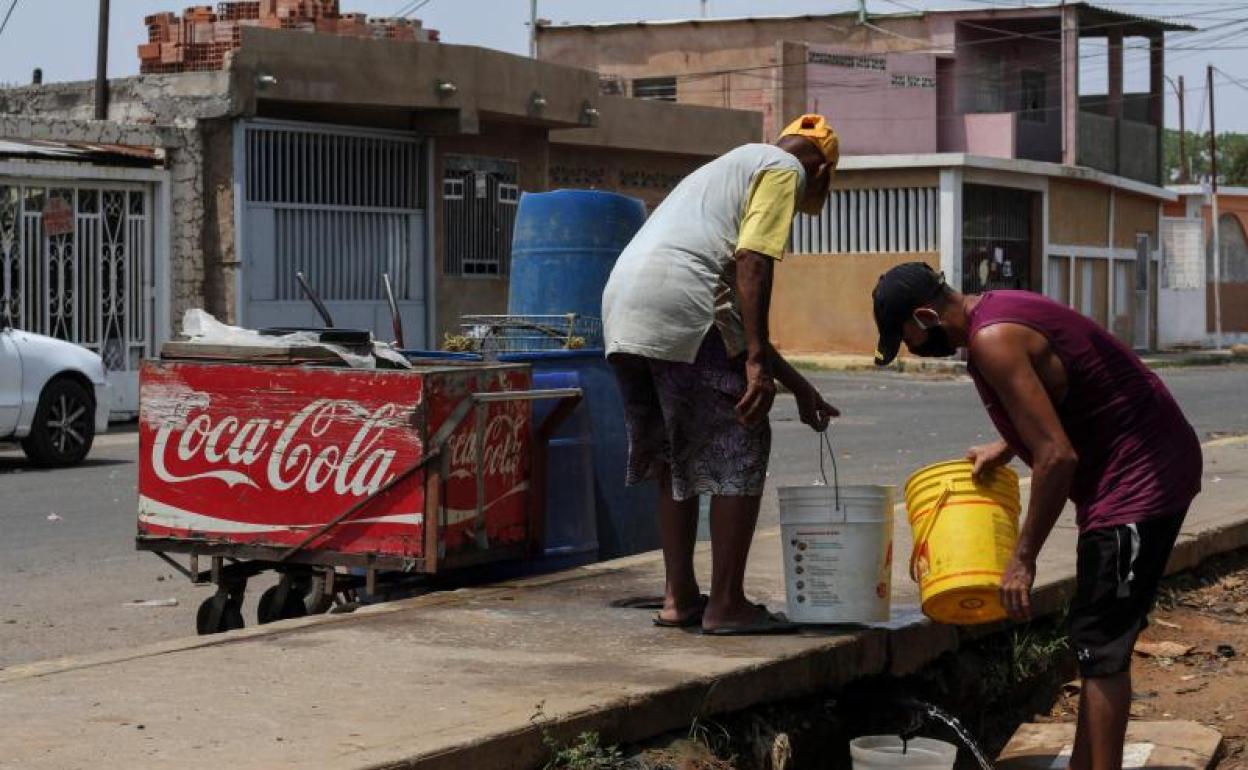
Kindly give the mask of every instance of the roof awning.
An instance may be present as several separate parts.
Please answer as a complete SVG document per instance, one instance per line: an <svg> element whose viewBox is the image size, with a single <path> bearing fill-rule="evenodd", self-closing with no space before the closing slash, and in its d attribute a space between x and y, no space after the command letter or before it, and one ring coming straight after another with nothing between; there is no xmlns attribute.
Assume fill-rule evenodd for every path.
<svg viewBox="0 0 1248 770"><path fill-rule="evenodd" d="M30 139L0 138L0 159L45 160L66 161L115 166L140 167L158 167L164 164L165 151L161 148L131 145L107 144Z"/></svg>

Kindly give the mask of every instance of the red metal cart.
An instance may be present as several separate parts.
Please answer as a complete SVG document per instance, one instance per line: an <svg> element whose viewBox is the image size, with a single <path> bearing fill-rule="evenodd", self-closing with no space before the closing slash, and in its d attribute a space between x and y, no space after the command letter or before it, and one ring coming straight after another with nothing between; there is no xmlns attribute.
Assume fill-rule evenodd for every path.
<svg viewBox="0 0 1248 770"><path fill-rule="evenodd" d="M155 553L196 582L213 582L219 590L198 609L197 629L204 634L242 627L241 603L248 579L269 569L281 572L281 581L262 596L257 620L264 622L323 610L360 584L374 594L379 576L428 575L490 562L523 559L534 553L542 538L545 439L581 397L578 389L533 391L528 366L503 364L439 365L407 370L372 370L246 362L164 360L146 362L141 371L139 502L137 548ZM541 427L531 426L532 400L561 399ZM188 568L169 555L190 555ZM209 569L200 571L201 556L210 559Z"/></svg>

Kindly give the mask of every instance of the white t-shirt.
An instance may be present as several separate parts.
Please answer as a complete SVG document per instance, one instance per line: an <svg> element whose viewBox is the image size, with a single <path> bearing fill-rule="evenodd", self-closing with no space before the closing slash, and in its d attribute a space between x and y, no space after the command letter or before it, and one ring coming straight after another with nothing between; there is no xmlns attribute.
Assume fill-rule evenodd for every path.
<svg viewBox="0 0 1248 770"><path fill-rule="evenodd" d="M603 317L606 354L628 353L656 359L692 363L713 322L719 328L731 357L745 351L744 329L735 292L735 254L742 247L779 259L783 254L796 207L806 182L802 165L791 153L769 144L748 144L735 149L694 171L672 190L622 252L609 277L603 296Z"/></svg>

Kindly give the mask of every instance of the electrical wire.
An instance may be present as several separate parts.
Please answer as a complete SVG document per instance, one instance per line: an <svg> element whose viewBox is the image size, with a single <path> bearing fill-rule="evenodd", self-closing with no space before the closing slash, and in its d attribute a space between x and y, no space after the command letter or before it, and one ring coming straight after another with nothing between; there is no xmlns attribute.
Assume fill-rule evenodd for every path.
<svg viewBox="0 0 1248 770"><path fill-rule="evenodd" d="M415 0L406 4L401 10L397 11L395 15L400 18L407 18L414 14L422 8L429 4L433 0Z"/></svg>
<svg viewBox="0 0 1248 770"><path fill-rule="evenodd" d="M7 26L17 4L19 0L12 0L7 12L2 22L0 22L0 35L2 35Z"/></svg>

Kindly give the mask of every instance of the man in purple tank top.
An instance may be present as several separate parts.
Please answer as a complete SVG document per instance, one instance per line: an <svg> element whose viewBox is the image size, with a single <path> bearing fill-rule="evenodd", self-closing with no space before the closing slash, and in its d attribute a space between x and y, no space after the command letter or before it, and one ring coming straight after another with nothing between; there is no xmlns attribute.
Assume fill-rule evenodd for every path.
<svg viewBox="0 0 1248 770"><path fill-rule="evenodd" d="M1071 768L1119 768L1131 700L1130 660L1136 639L1145 626L1169 556L1189 506L1200 489L1202 458L1198 437L1165 386L1132 351L1090 319L1038 294L1022 291L996 291L966 296L949 288L942 276L924 263L906 263L882 275L873 294L875 319L880 334L875 363L883 366L894 359L903 340L913 354L931 357L952 355L960 346L968 349L968 370L1002 440L967 451L978 475L1018 457L1033 469L1030 501L1013 558L1002 579L1001 599L1013 620L1029 619L1036 558L1068 499L1076 504L1079 531L1076 593L1070 612L1070 638L1079 662L1083 685Z"/></svg>

